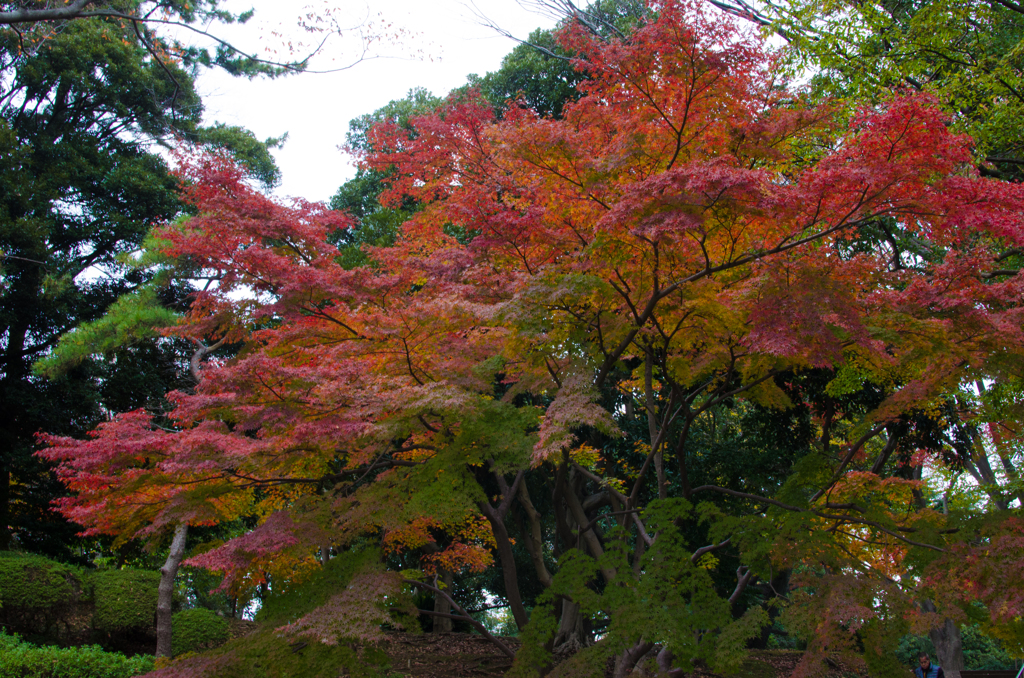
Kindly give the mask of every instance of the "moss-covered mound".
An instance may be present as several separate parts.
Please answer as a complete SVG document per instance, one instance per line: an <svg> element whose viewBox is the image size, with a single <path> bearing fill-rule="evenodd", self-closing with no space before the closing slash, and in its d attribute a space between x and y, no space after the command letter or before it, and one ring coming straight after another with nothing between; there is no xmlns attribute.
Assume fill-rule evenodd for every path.
<svg viewBox="0 0 1024 678"><path fill-rule="evenodd" d="M269 627L265 627L255 633L231 640L218 648L198 655L187 653L164 666L146 678L315 678L344 675L354 678L379 678L389 675L387 655L380 649L373 646L358 647L346 644L330 646L311 641L298 641L282 636Z"/></svg>
<svg viewBox="0 0 1024 678"><path fill-rule="evenodd" d="M208 609L202 608L192 608L174 614L172 620L172 651L175 657L190 652L198 652L219 646L229 639L229 621L225 618Z"/></svg>

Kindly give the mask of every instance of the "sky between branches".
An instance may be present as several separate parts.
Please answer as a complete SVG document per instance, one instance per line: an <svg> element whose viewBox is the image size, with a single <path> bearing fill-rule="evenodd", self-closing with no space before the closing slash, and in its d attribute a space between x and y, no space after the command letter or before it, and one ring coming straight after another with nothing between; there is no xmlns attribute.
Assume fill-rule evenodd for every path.
<svg viewBox="0 0 1024 678"><path fill-rule="evenodd" d="M515 36L525 38L534 28L552 26L552 19L526 10L513 0L475 0L475 8L462 0L378 0L369 8L358 0L332 0L312 4L274 0L231 0L225 4L226 9L239 12L253 6L256 16L243 27L217 27L217 32L244 50L282 44L270 31L281 31L287 38L304 39L295 22L300 15L326 7L351 8L352 25L368 15L386 20L409 33L399 44L377 44L374 53L395 57L365 60L349 69L329 74L304 73L274 80L233 78L221 72L207 72L199 77L198 89L206 105L206 121L245 126L262 139L289 133L288 142L274 153L284 177L275 194L318 201L327 200L355 171L351 158L337 148L344 142L349 120L404 96L412 87L423 87L440 96L465 83L467 74L494 71L516 43L481 24L474 11L482 13ZM357 53L356 44L332 39L311 67L326 70L352 63ZM410 56L422 51L422 59Z"/></svg>

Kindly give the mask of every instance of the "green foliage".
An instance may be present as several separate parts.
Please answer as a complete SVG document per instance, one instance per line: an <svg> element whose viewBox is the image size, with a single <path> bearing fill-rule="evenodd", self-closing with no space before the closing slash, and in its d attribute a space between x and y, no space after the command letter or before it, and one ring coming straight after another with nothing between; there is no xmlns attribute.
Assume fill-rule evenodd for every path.
<svg viewBox="0 0 1024 678"><path fill-rule="evenodd" d="M559 596L579 605L584 615L608 617L611 621L600 649L587 654L606 657L620 652L640 639L658 643L673 653L676 666L691 671L695 661L709 665L718 673L736 672L747 657L746 642L757 636L768 621L767 613L761 607L752 607L737 619L733 619L729 602L718 595L709 571L691 562L692 553L676 524L692 514L692 506L684 499L654 500L645 514L651 529L660 536L643 558L643 565L634 573L628 562L628 550L617 528L607 535L607 551L597 560L576 549L569 549L559 561L559 569L550 588L540 597L541 601L523 635L525 656L517 659L513 676L535 676L550 659L541 648L554 633L557 623L552 613L552 603ZM603 664L581 657L565 675L601 675Z"/></svg>
<svg viewBox="0 0 1024 678"><path fill-rule="evenodd" d="M441 106L443 100L420 86L410 90L404 98L394 100L371 113L365 114L349 122L349 130L346 135L346 143L349 148L358 153L364 153L374 150L367 134L374 125L384 122L390 122L412 131L411 119L416 116L431 113Z"/></svg>
<svg viewBox="0 0 1024 678"><path fill-rule="evenodd" d="M57 623L66 623L79 601L83 589L80 569L55 562L42 556L0 552L0 618L5 628L27 634L48 634Z"/></svg>
<svg viewBox="0 0 1024 678"><path fill-rule="evenodd" d="M340 251L340 262L347 270L369 263L369 258L363 250L363 246L378 247L389 247L393 245L402 225L412 214L412 210L380 206L378 200L383 188L382 176L377 172L360 169L355 177L340 187L329 203L332 209L344 211L351 215L356 221L352 228L335 234L333 238Z"/></svg>
<svg viewBox="0 0 1024 678"><path fill-rule="evenodd" d="M157 572L123 569L100 571L92 574L87 578L95 601L94 628L106 632L113 632L149 628L154 625L160 576Z"/></svg>
<svg viewBox="0 0 1024 678"><path fill-rule="evenodd" d="M499 115L510 102L520 102L543 116L561 117L564 106L579 97L577 86L585 77L572 66L569 54L556 43L553 31L539 29L530 34L526 43L518 46L504 58L499 69L483 76L469 75L469 86L478 89Z"/></svg>
<svg viewBox="0 0 1024 678"><path fill-rule="evenodd" d="M203 608L192 608L174 614L172 620L172 650L174 657L189 652L196 652L218 646L228 640L229 634L229 623L227 619L210 610Z"/></svg>
<svg viewBox="0 0 1024 678"><path fill-rule="evenodd" d="M389 247L393 245L402 225L418 209L410 202L396 206L382 206L379 200L387 179L387 173L360 168L355 177L340 187L329 203L332 209L347 212L355 221L353 227L333 235L333 240L340 250L340 261L345 268L351 269L370 262L362 247ZM366 114L350 121L346 139L347 147L356 154L364 154L376 150L368 136L370 129L376 124L390 122L412 132L411 118L430 113L441 106L443 100L423 88L413 88L404 98L394 100L372 113Z"/></svg>
<svg viewBox="0 0 1024 678"><path fill-rule="evenodd" d="M533 676L543 675L545 667L551 663L551 653L546 647L558 631L559 622L554 613L554 606L551 600L553 596L543 595L539 600L539 604L533 609L529 622L520 635L522 644L516 655L514 665L508 674L509 678L529 678Z"/></svg>
<svg viewBox="0 0 1024 678"><path fill-rule="evenodd" d="M519 631L510 608L497 608L499 609L473 614L474 618L485 626L489 632L496 636L505 637L518 637Z"/></svg>
<svg viewBox="0 0 1024 678"><path fill-rule="evenodd" d="M609 642L599 642L594 645L583 649L565 661L560 663L550 675L551 678L604 678L607 674L608 663L612 656L612 648Z"/></svg>
<svg viewBox="0 0 1024 678"><path fill-rule="evenodd" d="M258 140L252 132L244 128L218 123L210 127L197 130L196 141L202 145L227 151L257 179L268 189L272 188L280 181L281 173L269 152L272 149L281 147L287 139L287 134L277 138L270 138L264 141Z"/></svg>
<svg viewBox="0 0 1024 678"><path fill-rule="evenodd" d="M1014 3L970 3L957 0L897 1L878 3L835 2L825 3L799 1L767 7L790 42L789 55L799 62L800 67L813 71L815 87L825 95L843 97L854 106L880 101L896 89L911 88L932 93L948 111L956 128L971 134L977 142L980 157L988 159L1006 178L1020 178L1019 165L1024 149L1024 96L1021 54L1024 49L1024 15Z"/></svg>
<svg viewBox="0 0 1024 678"><path fill-rule="evenodd" d="M154 661L152 657L143 655L129 658L119 653L106 652L97 646L91 646L70 648L38 647L22 641L17 635L8 635L0 630L0 678L129 678L147 673L153 669Z"/></svg>
<svg viewBox="0 0 1024 678"><path fill-rule="evenodd" d="M151 286L145 286L134 292L121 297L111 305L104 316L93 321L84 323L61 337L55 350L36 363L33 367L37 374L49 377L57 376L98 354L109 354L122 347L132 345L157 336L159 328L172 326L177 321L177 315L159 303L157 290Z"/></svg>

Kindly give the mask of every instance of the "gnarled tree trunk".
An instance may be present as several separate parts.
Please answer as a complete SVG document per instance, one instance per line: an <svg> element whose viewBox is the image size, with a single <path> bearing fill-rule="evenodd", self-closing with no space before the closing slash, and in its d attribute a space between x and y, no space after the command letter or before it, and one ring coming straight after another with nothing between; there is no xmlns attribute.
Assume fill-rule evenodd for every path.
<svg viewBox="0 0 1024 678"><path fill-rule="evenodd" d="M187 523L181 523L176 527L167 558L160 570L161 576L158 592L157 617L157 640L156 657L172 657L172 607L175 576L178 570L184 554L188 527Z"/></svg>
<svg viewBox="0 0 1024 678"><path fill-rule="evenodd" d="M591 644L590 635L584 621L582 613L578 605L568 600L562 600L558 630L553 641L553 646L555 654L564 655L573 654Z"/></svg>
<svg viewBox="0 0 1024 678"><path fill-rule="evenodd" d="M946 678L961 678L961 672L964 668L961 633L956 623L947 617L942 624L929 630L929 637L936 649L938 664L943 670ZM925 600L920 605L925 612L935 613L937 611L933 603L929 600Z"/></svg>

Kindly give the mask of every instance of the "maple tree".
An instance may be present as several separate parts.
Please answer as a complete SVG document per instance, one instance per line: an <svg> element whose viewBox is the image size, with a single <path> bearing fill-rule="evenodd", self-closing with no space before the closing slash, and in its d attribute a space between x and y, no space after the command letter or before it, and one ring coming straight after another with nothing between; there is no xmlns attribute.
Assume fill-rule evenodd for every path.
<svg viewBox="0 0 1024 678"><path fill-rule="evenodd" d="M145 412L121 415L86 441L52 437L48 452L78 494L60 508L88 528L131 536L161 525L206 522L243 514L261 516L261 527L190 561L226 574L223 586L287 585L362 550L367 535L410 564L395 574L368 563L352 576L366 588L348 589L283 630L330 641L349 633L370 640L373 632L330 610L396 594L402 581L450 599L436 575L498 567L502 592L524 637L514 672L526 676L546 669L554 646L588 646L596 623L604 639L578 656L625 677L649 655L670 676L703 662L722 672L734 668L770 619L763 593L782 581L783 621L810 644L798 674L819 674L830 654L876 675L892 675L894 642L907 629L926 630L939 618L965 619L970 604L981 603L993 629L1019 626L1021 593L1004 583L1019 567L1020 525L1009 468L1019 451L1012 399L974 410L954 395L974 383L1016 384L1024 340L1018 260L1024 240L1024 189L977 176L969 138L951 132L935 101L925 96L893 97L848 119L839 107L815 104L780 76L779 56L740 24L697 2L664 1L628 36L599 39L579 24L566 25L558 37L587 77L557 120L513 103L500 118L473 92L452 97L440 111L371 127L364 166L387 184L386 204L418 203L392 247L364 246L365 263L353 267L333 243L349 217L301 201L287 207L263 196L224 158L205 155L183 161L184 193L198 216L159 228L153 246L185 275L217 282L199 290L176 336L239 345L238 357L205 365L195 394L172 393L174 431L160 430ZM999 501L931 504L935 477L988 463L991 445L1006 463L1007 488L985 486ZM948 436L982 417L1006 424L983 432L971 450ZM544 590L528 614L520 584L528 578ZM913 237L921 248L905 252L879 233ZM516 547L528 551L529 568L517 564ZM742 454L763 460L756 473Z"/></svg>

